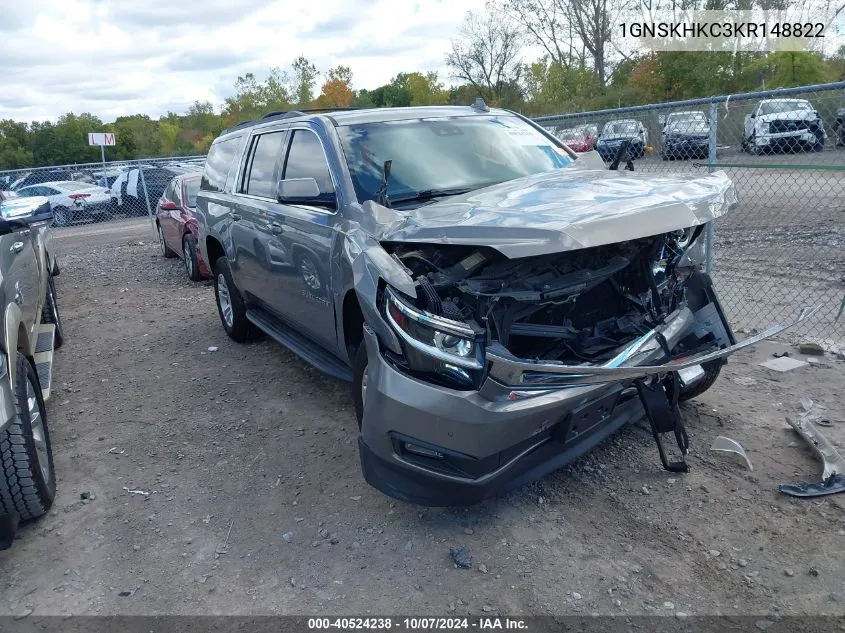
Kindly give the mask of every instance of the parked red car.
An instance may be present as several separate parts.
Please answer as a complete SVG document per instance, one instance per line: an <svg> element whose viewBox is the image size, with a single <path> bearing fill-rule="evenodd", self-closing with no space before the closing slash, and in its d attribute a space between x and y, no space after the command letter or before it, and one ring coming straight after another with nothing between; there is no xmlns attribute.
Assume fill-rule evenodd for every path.
<svg viewBox="0 0 845 633"><path fill-rule="evenodd" d="M197 220L194 213L201 179L201 174L185 174L174 177L164 191L156 206L156 224L162 255L169 258L178 256L183 259L188 276L194 282L211 276L210 268L202 257L197 245L198 233Z"/></svg>
<svg viewBox="0 0 845 633"><path fill-rule="evenodd" d="M557 136L574 151L580 153L586 152L594 149L598 134L596 126L582 126L580 127L558 130Z"/></svg>

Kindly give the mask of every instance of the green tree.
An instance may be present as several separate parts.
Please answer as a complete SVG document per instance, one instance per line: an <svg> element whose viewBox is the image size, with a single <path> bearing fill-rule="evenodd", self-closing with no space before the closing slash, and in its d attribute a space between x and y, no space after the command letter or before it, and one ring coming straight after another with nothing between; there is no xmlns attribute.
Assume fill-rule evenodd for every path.
<svg viewBox="0 0 845 633"><path fill-rule="evenodd" d="M397 95L402 94L404 99L404 93L408 94L408 104L414 106L438 105L447 103L449 95L440 81L436 72L429 72L425 73L417 72L404 73L402 72L392 79L390 83Z"/></svg>
<svg viewBox="0 0 845 633"><path fill-rule="evenodd" d="M320 74L315 65L303 56L299 56L292 64L294 76L293 84L294 86L294 95L296 99L296 104L300 106L309 106L314 99L313 87L317 78Z"/></svg>
<svg viewBox="0 0 845 633"><path fill-rule="evenodd" d="M33 162L31 147L31 136L27 124L10 120L1 120L0 125L0 169L18 169L32 166Z"/></svg>

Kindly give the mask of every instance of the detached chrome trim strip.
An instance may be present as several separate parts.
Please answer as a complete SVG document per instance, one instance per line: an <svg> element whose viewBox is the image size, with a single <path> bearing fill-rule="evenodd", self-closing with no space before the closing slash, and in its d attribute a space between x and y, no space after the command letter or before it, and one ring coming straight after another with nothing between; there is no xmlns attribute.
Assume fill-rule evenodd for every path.
<svg viewBox="0 0 845 633"><path fill-rule="evenodd" d="M426 344L412 337L399 326L390 313L390 309L384 309L386 318L396 334L411 347L422 353L446 363L460 367L476 370L480 370L484 367L476 358L462 357L455 356L444 352L435 347ZM401 312L410 318L421 322L425 325L441 331L448 331L435 323L443 321L434 315L424 315L405 305L388 289L388 296L387 301L392 301ZM462 332L458 334L467 338L474 339L475 334L469 329L469 335ZM453 328L449 332L454 334L456 329L460 332L459 328Z"/></svg>
<svg viewBox="0 0 845 633"><path fill-rule="evenodd" d="M499 345L498 351L491 346L487 352L487 358L491 363L490 376L509 385L524 385L524 372L530 372L549 375L548 380L566 378L568 384L597 384L629 380L672 372L726 357L736 352L777 334L807 319L819 309L819 306L803 309L795 321L785 326L776 325L757 335L747 338L736 344L716 351L702 353L662 365L620 366L567 365L559 362L536 362L503 355L507 351ZM634 342L633 346L641 347L647 338L643 337ZM541 385L544 378L538 375L538 380L531 383ZM627 350L619 356L626 354Z"/></svg>

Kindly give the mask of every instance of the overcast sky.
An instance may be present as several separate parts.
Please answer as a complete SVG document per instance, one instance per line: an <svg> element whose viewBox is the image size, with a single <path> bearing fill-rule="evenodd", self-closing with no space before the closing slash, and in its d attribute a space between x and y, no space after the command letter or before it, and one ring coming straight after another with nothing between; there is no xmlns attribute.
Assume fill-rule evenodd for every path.
<svg viewBox="0 0 845 633"><path fill-rule="evenodd" d="M170 110L181 113L196 100L209 100L218 106L232 93L236 76L252 71L261 78L273 65L286 69L299 54L305 55L323 71L340 63L352 67L354 88L376 88L400 71L437 70L447 83L449 79L444 58L467 10L483 8L483 0L203 0L191 9L186 0L0 0L0 67L2 74L0 117L25 121L53 119L66 112L90 112L108 121L125 114L144 113L156 117Z"/></svg>

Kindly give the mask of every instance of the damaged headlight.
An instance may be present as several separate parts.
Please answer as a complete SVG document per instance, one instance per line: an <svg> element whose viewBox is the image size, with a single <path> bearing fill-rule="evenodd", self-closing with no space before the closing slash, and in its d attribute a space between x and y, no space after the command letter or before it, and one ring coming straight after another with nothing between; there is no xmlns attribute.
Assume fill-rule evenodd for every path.
<svg viewBox="0 0 845 633"><path fill-rule="evenodd" d="M403 344L403 350L410 369L416 372L435 375L450 385L465 388L476 386L483 364L481 360L482 352L476 340L476 333L467 325L428 313L406 303L388 288L385 293L385 312L387 320L399 336Z"/></svg>

